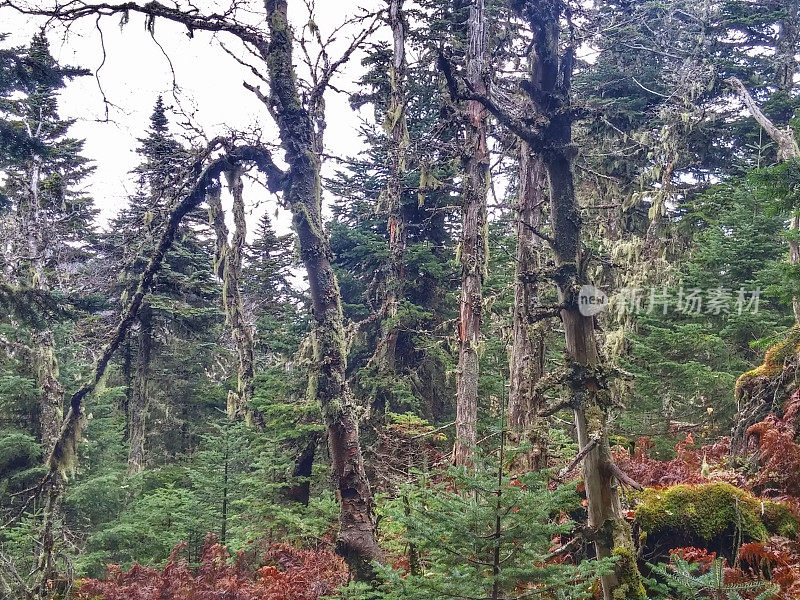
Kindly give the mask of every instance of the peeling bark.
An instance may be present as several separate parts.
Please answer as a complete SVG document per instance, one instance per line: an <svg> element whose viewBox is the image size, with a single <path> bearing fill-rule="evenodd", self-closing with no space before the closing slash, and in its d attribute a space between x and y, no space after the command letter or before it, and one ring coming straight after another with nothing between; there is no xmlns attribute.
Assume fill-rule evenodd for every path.
<svg viewBox="0 0 800 600"><path fill-rule="evenodd" d="M462 227L460 247L461 277L461 290L458 328L459 340L458 376L456 402L456 438L453 450L453 462L457 465L468 465L476 442L479 369L479 349L483 299L482 289L488 261L487 216L486 200L489 182L489 155L487 143L488 112L480 102L469 100L466 105L466 150L463 158ZM487 23L484 0L474 0L470 7L468 26L467 83L477 94L487 94Z"/></svg>
<svg viewBox="0 0 800 600"><path fill-rule="evenodd" d="M547 426L539 414L544 406L544 398L535 386L544 374L545 344L546 330L544 321L534 322L533 314L538 302L539 289L541 238L534 233L540 229L546 196L546 174L540 157L532 153L526 143L520 142L520 152L516 265L512 344L510 356L509 421L509 441L515 445L526 444L531 448L524 452L517 467L524 472L539 470L547 465Z"/></svg>

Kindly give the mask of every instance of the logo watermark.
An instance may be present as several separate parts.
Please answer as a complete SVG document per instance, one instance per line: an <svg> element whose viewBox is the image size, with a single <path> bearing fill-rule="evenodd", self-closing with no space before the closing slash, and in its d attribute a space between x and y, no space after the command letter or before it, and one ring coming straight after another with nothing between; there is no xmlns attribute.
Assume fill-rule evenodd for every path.
<svg viewBox="0 0 800 600"><path fill-rule="evenodd" d="M604 311L611 305L618 306L620 311L625 314L659 314L678 313L686 315L724 315L749 313L758 314L761 291L759 287L752 289L741 288L737 290L721 287L705 289L699 288L659 288L655 287L645 288L634 287L624 288L610 298L600 289L590 285L585 285L580 288L578 296L579 311L585 316L592 316Z"/></svg>
<svg viewBox="0 0 800 600"><path fill-rule="evenodd" d="M601 290L591 285L584 285L579 289L578 300L578 304L580 313L585 316L592 316L598 314L603 311L608 307L609 301L608 296Z"/></svg>

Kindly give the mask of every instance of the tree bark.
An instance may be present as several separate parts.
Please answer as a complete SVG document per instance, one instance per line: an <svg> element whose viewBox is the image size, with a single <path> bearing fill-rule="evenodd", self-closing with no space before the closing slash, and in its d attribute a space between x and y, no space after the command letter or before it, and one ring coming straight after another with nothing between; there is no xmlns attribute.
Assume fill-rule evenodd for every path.
<svg viewBox="0 0 800 600"><path fill-rule="evenodd" d="M389 153L388 158L389 176L385 196L389 256L382 288L385 297L379 356L379 370L386 389L382 394L381 403L390 407L393 395L391 390L397 373L398 312L404 289L405 275L404 257L407 243L407 231L402 209L403 179L407 166L408 133L406 117L406 99L405 95L406 71L405 39L406 31L406 22L403 10L403 0L387 0L389 11L389 24L392 31L393 53L390 68L390 91L386 119L384 125L389 138Z"/></svg>
<svg viewBox="0 0 800 600"><path fill-rule="evenodd" d="M225 174L233 200L232 209L234 221L234 233L230 241L220 194L221 190L219 186L211 188L207 196L209 219L216 236L215 272L222 282L222 303L227 325L230 329L237 355L237 391L230 390L227 399L227 412L230 419L243 420L248 426L262 428L264 424L263 416L251 404L254 394L254 344L252 328L244 316L240 280L241 282L242 260L246 238L246 221L241 174L237 169Z"/></svg>
<svg viewBox="0 0 800 600"><path fill-rule="evenodd" d="M370 580L375 576L371 561L383 561L383 555L376 542L372 495L364 470L358 434L358 425L353 398L346 381L346 343L340 292L331 264L331 248L321 219L320 155L322 148L321 131L314 126L314 115L301 104L292 59L292 35L288 25L286 0L266 0L267 18L271 35L268 46L262 50L270 75L270 107L278 125L286 162L289 166L284 185L284 198L293 213L293 226L298 236L301 258L307 271L312 305L315 367L310 377L309 395L320 403L326 425L333 475L340 501L340 527L337 540L337 551L344 557L355 579Z"/></svg>
<svg viewBox="0 0 800 600"><path fill-rule="evenodd" d="M482 287L487 268L488 252L486 199L489 182L489 155L487 143L488 112L480 102L471 100L466 103L466 152L463 158L462 227L460 250L461 274L461 289L458 331L459 335L459 354L456 405L456 438L453 451L453 462L457 465L468 465L476 442L479 371L479 348L482 319ZM468 86L478 94L486 95L487 23L484 0L473 0L470 8L467 32L468 42L466 65Z"/></svg>
<svg viewBox="0 0 800 600"><path fill-rule="evenodd" d="M539 415L545 399L535 387L544 374L545 344L545 321L534 322L534 310L538 302L539 289L541 239L535 232L539 231L542 221L543 207L546 200L546 174L540 157L532 153L526 143L520 141L520 152L516 264L512 343L510 358L509 419L509 439L512 444L526 444L530 448L522 453L517 465L523 472L539 470L547 465L547 427Z"/></svg>
<svg viewBox="0 0 800 600"><path fill-rule="evenodd" d="M150 369L153 341L153 311L148 302L144 302L139 314L139 328L137 354L135 373L133 380L133 388L128 409L128 420L127 435L129 443L128 468L129 473L133 475L143 472L145 464L145 445L150 395L149 391Z"/></svg>

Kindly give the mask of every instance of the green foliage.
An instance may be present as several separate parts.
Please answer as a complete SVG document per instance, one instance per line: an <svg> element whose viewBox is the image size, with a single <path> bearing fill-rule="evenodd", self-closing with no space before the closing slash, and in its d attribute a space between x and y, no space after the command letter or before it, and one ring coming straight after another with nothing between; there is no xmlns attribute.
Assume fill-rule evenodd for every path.
<svg viewBox="0 0 800 600"><path fill-rule="evenodd" d="M380 572L385 581L377 598L522 598L532 594L542 598L590 598L591 581L610 570L613 560L585 561L577 564L563 563L550 554L554 537L563 540L573 532L574 523L558 518L580 506L574 485L560 487L553 491L547 490L547 478L542 474L529 474L513 481L506 473L498 474L497 456L481 455L476 458L476 469L450 468L441 483L422 476L419 484L404 487L397 497L382 504L382 531L395 550L413 548L418 554L418 563L409 574L386 566Z"/></svg>
<svg viewBox="0 0 800 600"><path fill-rule="evenodd" d="M778 595L780 587L776 585L761 581L756 581L737 583L725 583L725 559L719 557L712 562L707 572L701 574L697 573L697 565L691 564L677 555L673 555L671 563L667 566L663 565L649 565L665 579L669 587L680 594L679 598L687 600L703 597L715 599L744 600L743 593L748 593L747 598L753 597L748 594L755 593L754 600L767 600Z"/></svg>

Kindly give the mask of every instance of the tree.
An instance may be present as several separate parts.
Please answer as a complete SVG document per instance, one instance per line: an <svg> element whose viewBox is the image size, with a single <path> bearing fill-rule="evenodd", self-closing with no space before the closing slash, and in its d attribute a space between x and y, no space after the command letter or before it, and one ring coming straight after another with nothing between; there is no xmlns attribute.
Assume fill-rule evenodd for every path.
<svg viewBox="0 0 800 600"><path fill-rule="evenodd" d="M459 320L458 324L459 346L458 379L456 398L456 440L453 453L454 465L466 465L477 440L476 434L478 405L479 349L483 298L482 289L488 257L487 242L487 214L486 202L489 180L489 152L487 138L488 113L483 105L475 100L467 100L465 111L465 142L467 148L463 156L462 227L459 251L462 273ZM476 94L485 95L489 88L489 76L490 70L488 40L489 28L485 0L475 0L469 3L466 37L467 50L465 60L466 80L468 88ZM466 3L456 3L459 9L466 9Z"/></svg>
<svg viewBox="0 0 800 600"><path fill-rule="evenodd" d="M371 492L365 476L358 437L358 426L351 395L346 379L346 338L339 287L331 266L329 242L322 223L320 170L324 125L324 93L334 73L352 54L370 32L369 26L358 35L338 61L325 60L321 71L314 71L315 80L303 103L293 62L293 41L288 19L287 0L267 0L264 13L267 31L263 32L236 19L236 15L207 17L194 12L184 12L155 3L133 9L146 15L149 23L162 17L182 24L191 30L226 32L254 47L265 66L269 77L269 90L267 96L254 86L246 84L263 102L277 124L288 170L284 172L276 166L267 150L250 147L240 148L239 158L255 162L266 173L271 191L284 191L284 200L291 209L301 257L308 275L314 322L314 348L315 368L309 388L321 407L326 424L334 477L341 499L340 527L337 547L357 578L369 578L372 572L371 561L383 559L375 539ZM119 335L129 327L130 314L135 315L147 286L163 260L163 254L172 243L177 225L189 209L196 207L214 177L218 177L224 165L230 166L236 153L232 151L225 157L208 166L179 206L170 213L169 224L140 281L140 285L99 363L97 374L102 375L108 360L121 342ZM97 376L71 398L72 409L62 430L61 443L72 442L85 395L96 385ZM108 12L103 7L87 5L75 12L71 9L50 11L36 8L26 12L45 14L67 21L91 14ZM116 6L110 12L129 12L129 8Z"/></svg>

